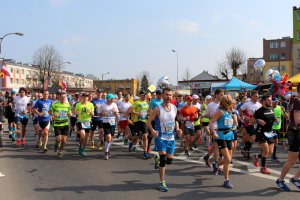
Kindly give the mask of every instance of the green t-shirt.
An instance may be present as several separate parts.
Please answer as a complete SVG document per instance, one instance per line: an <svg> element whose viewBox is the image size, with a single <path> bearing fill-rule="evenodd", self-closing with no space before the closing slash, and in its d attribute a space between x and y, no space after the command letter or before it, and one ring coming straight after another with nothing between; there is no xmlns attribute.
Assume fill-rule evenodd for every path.
<svg viewBox="0 0 300 200"><path fill-rule="evenodd" d="M75 111L79 112L79 116L78 114L77 119L80 123L81 122L91 121L92 116L91 116L90 112L93 112L94 110L94 106L91 102L87 102L85 105L80 102L76 104Z"/></svg>
<svg viewBox="0 0 300 200"><path fill-rule="evenodd" d="M71 107L69 103L64 103L62 104L61 102L57 102L51 106L50 111L54 114L58 114L58 116L53 118L54 126L64 126L69 125L69 117L68 117L71 113Z"/></svg>
<svg viewBox="0 0 300 200"><path fill-rule="evenodd" d="M138 100L133 103L133 107L134 111L142 114L141 116L135 115L134 116L134 122L140 121L145 122L147 122L148 116L147 117L149 107L148 103L145 101Z"/></svg>
<svg viewBox="0 0 300 200"><path fill-rule="evenodd" d="M274 122L272 128L274 130L279 130L281 127L281 121L283 120L281 120L284 113L281 107L282 106L278 106L278 105L274 108L274 112L275 118L278 118L279 120L278 122Z"/></svg>

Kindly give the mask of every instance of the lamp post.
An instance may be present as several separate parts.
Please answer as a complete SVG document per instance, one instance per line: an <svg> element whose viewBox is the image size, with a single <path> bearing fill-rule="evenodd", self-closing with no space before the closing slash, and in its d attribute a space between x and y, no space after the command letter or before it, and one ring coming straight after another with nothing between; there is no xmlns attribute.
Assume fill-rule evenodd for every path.
<svg viewBox="0 0 300 200"><path fill-rule="evenodd" d="M1 53L1 45L4 38L9 35L15 35L22 36L25 34L18 32L14 33L10 33L6 34L2 37L0 39L0 55Z"/></svg>
<svg viewBox="0 0 300 200"><path fill-rule="evenodd" d="M176 53L177 59L177 86L178 84L178 53L174 50L171 51L175 53Z"/></svg>
<svg viewBox="0 0 300 200"><path fill-rule="evenodd" d="M102 75L101 88L102 90L103 88L103 82L104 76L110 73L111 72L108 72L103 74Z"/></svg>

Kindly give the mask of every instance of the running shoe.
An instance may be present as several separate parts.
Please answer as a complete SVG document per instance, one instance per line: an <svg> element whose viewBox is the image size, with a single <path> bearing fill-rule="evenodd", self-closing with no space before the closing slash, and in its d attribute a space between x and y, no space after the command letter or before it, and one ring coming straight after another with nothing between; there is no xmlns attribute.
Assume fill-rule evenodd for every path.
<svg viewBox="0 0 300 200"><path fill-rule="evenodd" d="M219 175L219 169L216 163L214 161L212 164L213 170L213 172L215 175Z"/></svg>
<svg viewBox="0 0 300 200"><path fill-rule="evenodd" d="M109 151L108 153L108 157L111 158L112 157Z"/></svg>
<svg viewBox="0 0 300 200"><path fill-rule="evenodd" d="M232 182L231 184L230 180L225 180L223 184L223 187L228 189L232 189L233 187Z"/></svg>
<svg viewBox="0 0 300 200"><path fill-rule="evenodd" d="M130 142L128 147L128 151L131 152L132 150L133 143L131 142Z"/></svg>
<svg viewBox="0 0 300 200"><path fill-rule="evenodd" d="M288 192L290 192L290 188L286 185L284 180L281 181L277 179L276 181L276 185L283 191Z"/></svg>
<svg viewBox="0 0 300 200"><path fill-rule="evenodd" d="M279 158L275 156L271 156L273 157L271 158L273 162L279 163L281 162L277 159Z"/></svg>
<svg viewBox="0 0 300 200"><path fill-rule="evenodd" d="M300 180L298 179L299 180L295 180L293 177L292 179L291 177L290 182L295 185L299 190L300 188Z"/></svg>
<svg viewBox="0 0 300 200"><path fill-rule="evenodd" d="M25 138L22 138L21 140L21 144L24 145L25 145Z"/></svg>
<svg viewBox="0 0 300 200"><path fill-rule="evenodd" d="M136 148L135 145L132 149L133 152L138 152L137 146Z"/></svg>
<svg viewBox="0 0 300 200"><path fill-rule="evenodd" d="M263 174L270 174L270 173L269 169L265 167L261 167L260 172Z"/></svg>
<svg viewBox="0 0 300 200"><path fill-rule="evenodd" d="M103 145L102 144L98 144L97 149L97 150L102 151L103 149Z"/></svg>
<svg viewBox="0 0 300 200"><path fill-rule="evenodd" d="M203 158L207 167L211 168L211 164L209 158L210 156L209 155L205 155Z"/></svg>
<svg viewBox="0 0 300 200"><path fill-rule="evenodd" d="M104 159L107 160L109 159L108 153L106 152L105 151L105 155Z"/></svg>
<svg viewBox="0 0 300 200"><path fill-rule="evenodd" d="M91 149L95 149L95 146L93 141L90 146Z"/></svg>
<svg viewBox="0 0 300 200"><path fill-rule="evenodd" d="M150 157L148 153L146 152L144 152L143 157L143 159L149 159Z"/></svg>
<svg viewBox="0 0 300 200"><path fill-rule="evenodd" d="M39 148L40 147L38 142L37 141L35 148Z"/></svg>
<svg viewBox="0 0 300 200"><path fill-rule="evenodd" d="M45 146L43 149L43 153L46 153L48 150Z"/></svg>
<svg viewBox="0 0 300 200"><path fill-rule="evenodd" d="M166 183L167 182L163 181L159 183L158 189L163 192L167 192L168 190L167 185L166 187Z"/></svg>
<svg viewBox="0 0 300 200"><path fill-rule="evenodd" d="M17 141L16 145L19 146L21 145L21 143L20 139L17 139Z"/></svg>
<svg viewBox="0 0 300 200"><path fill-rule="evenodd" d="M147 148L147 153L150 154L151 150L149 145Z"/></svg>
<svg viewBox="0 0 300 200"><path fill-rule="evenodd" d="M255 167L259 167L259 157L258 159L257 155L253 155L254 162L253 163Z"/></svg>
<svg viewBox="0 0 300 200"><path fill-rule="evenodd" d="M159 155L155 155L154 159L155 161L154 167L157 171L159 168L160 159Z"/></svg>

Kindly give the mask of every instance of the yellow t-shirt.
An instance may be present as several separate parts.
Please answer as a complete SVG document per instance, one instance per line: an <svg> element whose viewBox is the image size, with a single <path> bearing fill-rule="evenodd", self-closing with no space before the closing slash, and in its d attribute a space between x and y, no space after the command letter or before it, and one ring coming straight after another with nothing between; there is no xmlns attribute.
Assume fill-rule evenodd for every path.
<svg viewBox="0 0 300 200"><path fill-rule="evenodd" d="M148 101L144 101L138 100L133 103L133 110L136 112L141 113L141 116L135 115L134 116L134 122L140 121L145 122L147 122L148 116L147 117L148 113L149 106L147 102Z"/></svg>
<svg viewBox="0 0 300 200"><path fill-rule="evenodd" d="M80 102L76 104L75 111L76 111L80 113L77 117L78 121L81 122L87 121L91 121L92 116L91 116L90 112L93 112L94 110L94 106L91 102L87 102L85 105Z"/></svg>

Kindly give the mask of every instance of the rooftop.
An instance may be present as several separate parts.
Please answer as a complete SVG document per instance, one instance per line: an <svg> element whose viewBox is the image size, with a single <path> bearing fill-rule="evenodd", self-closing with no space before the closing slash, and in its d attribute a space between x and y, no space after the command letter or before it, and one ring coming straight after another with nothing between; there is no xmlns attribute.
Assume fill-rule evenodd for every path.
<svg viewBox="0 0 300 200"><path fill-rule="evenodd" d="M206 80L218 80L220 79L216 76L209 74L207 70L206 72L204 69L204 71L193 78L192 77L191 81Z"/></svg>

